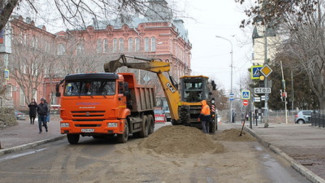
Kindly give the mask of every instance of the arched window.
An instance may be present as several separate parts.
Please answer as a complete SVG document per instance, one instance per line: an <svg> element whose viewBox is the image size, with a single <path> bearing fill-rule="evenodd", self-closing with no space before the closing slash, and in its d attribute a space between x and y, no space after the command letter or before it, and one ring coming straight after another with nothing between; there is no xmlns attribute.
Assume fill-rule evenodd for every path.
<svg viewBox="0 0 325 183"><path fill-rule="evenodd" d="M145 52L149 52L149 39L147 36L145 39L145 45L144 50Z"/></svg>
<svg viewBox="0 0 325 183"><path fill-rule="evenodd" d="M105 39L103 41L103 52L106 53L107 53L109 48L108 47L108 41L109 40Z"/></svg>
<svg viewBox="0 0 325 183"><path fill-rule="evenodd" d="M115 39L117 38L113 39L113 52L117 52L117 39Z"/></svg>
<svg viewBox="0 0 325 183"><path fill-rule="evenodd" d="M98 39L97 42L97 49L96 47L97 53L101 53L102 51L102 44L101 39Z"/></svg>
<svg viewBox="0 0 325 183"><path fill-rule="evenodd" d="M128 41L128 52L133 52L133 38L129 38Z"/></svg>
<svg viewBox="0 0 325 183"><path fill-rule="evenodd" d="M152 37L151 40L151 51L156 51L156 41L155 37Z"/></svg>
<svg viewBox="0 0 325 183"><path fill-rule="evenodd" d="M121 38L119 40L119 50L120 52L124 52L124 40L125 39Z"/></svg>
<svg viewBox="0 0 325 183"><path fill-rule="evenodd" d="M63 44L59 44L57 50L57 55L64 55L65 51L65 48Z"/></svg>
<svg viewBox="0 0 325 183"><path fill-rule="evenodd" d="M138 52L140 51L140 39L139 38L135 38L135 51Z"/></svg>

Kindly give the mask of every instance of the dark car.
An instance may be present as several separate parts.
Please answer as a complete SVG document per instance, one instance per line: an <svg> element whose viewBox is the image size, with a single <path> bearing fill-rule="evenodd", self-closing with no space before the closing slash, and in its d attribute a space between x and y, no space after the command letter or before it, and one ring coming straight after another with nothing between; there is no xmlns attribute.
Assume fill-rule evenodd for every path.
<svg viewBox="0 0 325 183"><path fill-rule="evenodd" d="M15 116L17 120L25 120L26 119L25 114L17 110L15 110Z"/></svg>
<svg viewBox="0 0 325 183"><path fill-rule="evenodd" d="M303 111L299 111L295 116L295 123L300 124L309 123L310 121L311 115L313 111L311 110L301 110Z"/></svg>

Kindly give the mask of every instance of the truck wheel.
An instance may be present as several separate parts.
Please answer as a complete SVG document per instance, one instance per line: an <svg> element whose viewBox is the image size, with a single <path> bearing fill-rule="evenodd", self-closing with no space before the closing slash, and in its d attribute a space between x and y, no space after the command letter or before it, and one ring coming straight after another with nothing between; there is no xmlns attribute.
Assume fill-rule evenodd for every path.
<svg viewBox="0 0 325 183"><path fill-rule="evenodd" d="M77 144L79 140L80 136L79 134L67 134L67 138L69 143L72 144Z"/></svg>
<svg viewBox="0 0 325 183"><path fill-rule="evenodd" d="M213 133L213 135L216 131L216 122L214 121L210 123L210 133Z"/></svg>
<svg viewBox="0 0 325 183"><path fill-rule="evenodd" d="M149 129L148 127L149 127L148 123L148 119L146 115L144 115L143 118L142 124L142 128L140 132L139 131L139 135L142 139L143 138L148 136Z"/></svg>
<svg viewBox="0 0 325 183"><path fill-rule="evenodd" d="M120 143L126 143L128 141L129 133L128 124L127 120L125 120L124 131L124 133L122 134L118 134L117 137L117 141Z"/></svg>
<svg viewBox="0 0 325 183"><path fill-rule="evenodd" d="M149 129L149 130L148 134L152 134L154 131L155 123L153 119L153 116L152 115L148 115Z"/></svg>

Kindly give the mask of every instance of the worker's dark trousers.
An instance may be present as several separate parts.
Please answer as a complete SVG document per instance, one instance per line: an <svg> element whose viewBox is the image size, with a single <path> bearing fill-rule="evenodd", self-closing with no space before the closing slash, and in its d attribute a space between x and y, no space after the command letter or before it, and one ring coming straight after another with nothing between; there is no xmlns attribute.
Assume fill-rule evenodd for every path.
<svg viewBox="0 0 325 183"><path fill-rule="evenodd" d="M202 125L202 129L204 133L209 133L209 122L205 121L201 121Z"/></svg>
<svg viewBox="0 0 325 183"><path fill-rule="evenodd" d="M47 133L48 129L46 119L46 115L39 115L38 117L39 131L41 134L42 130L42 126L44 126L46 130Z"/></svg>

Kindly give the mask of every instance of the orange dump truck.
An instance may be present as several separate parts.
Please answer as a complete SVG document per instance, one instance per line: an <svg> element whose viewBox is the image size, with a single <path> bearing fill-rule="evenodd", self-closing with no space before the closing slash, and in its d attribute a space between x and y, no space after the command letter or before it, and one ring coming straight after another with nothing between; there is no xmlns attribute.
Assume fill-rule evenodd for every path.
<svg viewBox="0 0 325 183"><path fill-rule="evenodd" d="M130 134L136 135L140 137L145 137L154 132L154 114L153 109L155 106L155 97L154 88L151 86L138 85L136 81L133 73L89 73L85 74L78 74L68 75L56 87L57 93L57 97L61 97L61 103L60 116L62 120L60 123L61 134L67 134L67 138L70 144L77 144L79 140L80 136L92 136L95 138L99 138L107 136L117 136L118 141L124 143L127 141Z"/></svg>

